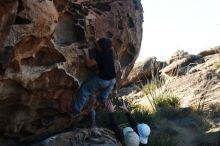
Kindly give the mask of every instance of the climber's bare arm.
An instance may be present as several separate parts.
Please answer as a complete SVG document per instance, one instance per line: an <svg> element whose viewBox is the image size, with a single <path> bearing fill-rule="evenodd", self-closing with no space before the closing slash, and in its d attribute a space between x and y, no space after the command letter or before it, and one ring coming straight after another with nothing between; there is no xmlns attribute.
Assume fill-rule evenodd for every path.
<svg viewBox="0 0 220 146"><path fill-rule="evenodd" d="M96 63L95 59L91 59L89 55L89 50L88 49L84 49L85 56L84 56L86 61L86 65L89 67L91 67L95 65L96 65Z"/></svg>

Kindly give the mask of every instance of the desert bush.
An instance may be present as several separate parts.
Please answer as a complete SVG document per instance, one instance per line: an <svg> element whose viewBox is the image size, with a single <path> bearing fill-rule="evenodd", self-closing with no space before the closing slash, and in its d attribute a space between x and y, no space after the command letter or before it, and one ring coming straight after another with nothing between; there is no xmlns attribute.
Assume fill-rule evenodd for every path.
<svg viewBox="0 0 220 146"><path fill-rule="evenodd" d="M220 58L214 65L216 69L219 69L220 67Z"/></svg>
<svg viewBox="0 0 220 146"><path fill-rule="evenodd" d="M153 81L151 82L150 82L146 84L140 83L142 84L137 85L136 88L143 92L146 97L147 97L149 102L151 105L152 109L154 109L156 111L155 107L151 99L149 98L152 97L152 98L156 96L155 95L156 91L154 91L158 88L156 83Z"/></svg>
<svg viewBox="0 0 220 146"><path fill-rule="evenodd" d="M136 106L133 110L132 115L137 122L140 123L146 123L150 125L153 125L155 122L155 113L152 113L148 111L145 107L140 106Z"/></svg>
<svg viewBox="0 0 220 146"><path fill-rule="evenodd" d="M153 100L154 106L155 104L156 109L170 107L178 108L180 105L180 101L178 97L176 96L169 95L163 94L165 95L160 95L154 98Z"/></svg>
<svg viewBox="0 0 220 146"><path fill-rule="evenodd" d="M143 91L145 95L151 94L153 92L157 89L157 85L154 83L151 83L143 85L142 90Z"/></svg>
<svg viewBox="0 0 220 146"><path fill-rule="evenodd" d="M180 99L175 96L171 95L171 92L170 94L168 89L167 91L167 87L165 84L166 81L162 78L152 76L151 80L147 80L147 82L138 84L136 87L143 92L146 97L151 105L152 109L156 112L160 107L179 107L180 103Z"/></svg>
<svg viewBox="0 0 220 146"><path fill-rule="evenodd" d="M137 121L135 122L142 123L146 123L150 125L150 126L154 124L155 116L155 114L148 111L146 108L135 104L127 103L128 104L128 108L131 113L132 117ZM99 125L100 126L105 127L109 127L109 122L108 113L105 109L101 109L97 111L97 122ZM118 104L116 109L118 109L114 112L114 116L116 121L118 125L129 125L128 121L124 112L119 109L119 106L121 106L121 103L118 102Z"/></svg>

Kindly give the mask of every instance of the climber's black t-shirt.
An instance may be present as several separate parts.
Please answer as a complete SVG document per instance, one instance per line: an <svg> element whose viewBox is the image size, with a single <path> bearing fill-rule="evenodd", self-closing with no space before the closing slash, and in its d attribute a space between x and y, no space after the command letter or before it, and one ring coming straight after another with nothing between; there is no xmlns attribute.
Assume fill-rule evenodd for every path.
<svg viewBox="0 0 220 146"><path fill-rule="evenodd" d="M96 60L99 72L99 74L98 74L101 79L106 80L110 80L116 77L115 68L114 63L113 50L110 49L105 51L101 51L93 50L93 49L88 53L90 54L90 58L94 58Z"/></svg>

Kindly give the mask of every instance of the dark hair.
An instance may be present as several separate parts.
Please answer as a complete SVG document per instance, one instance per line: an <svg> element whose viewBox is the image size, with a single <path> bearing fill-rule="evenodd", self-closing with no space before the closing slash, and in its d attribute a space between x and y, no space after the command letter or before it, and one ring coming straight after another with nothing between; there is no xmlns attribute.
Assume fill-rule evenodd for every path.
<svg viewBox="0 0 220 146"><path fill-rule="evenodd" d="M104 51L110 49L112 47L112 43L110 39L104 38L102 38L98 40L98 44L100 48Z"/></svg>

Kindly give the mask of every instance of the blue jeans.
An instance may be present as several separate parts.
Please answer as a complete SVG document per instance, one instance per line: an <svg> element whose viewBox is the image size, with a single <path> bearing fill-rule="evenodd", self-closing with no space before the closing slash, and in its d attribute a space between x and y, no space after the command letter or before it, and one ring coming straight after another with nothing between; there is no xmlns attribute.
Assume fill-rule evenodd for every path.
<svg viewBox="0 0 220 146"><path fill-rule="evenodd" d="M108 97L114 86L116 82L116 79L114 78L110 80L104 80L97 76L94 77L86 81L81 85L80 90L77 97L73 103L72 102L72 107L76 113L80 113L82 110L87 101L89 96L94 95L96 91L100 90L98 89L103 89L100 97L98 97L98 99L101 103L105 103L105 102L108 98Z"/></svg>

